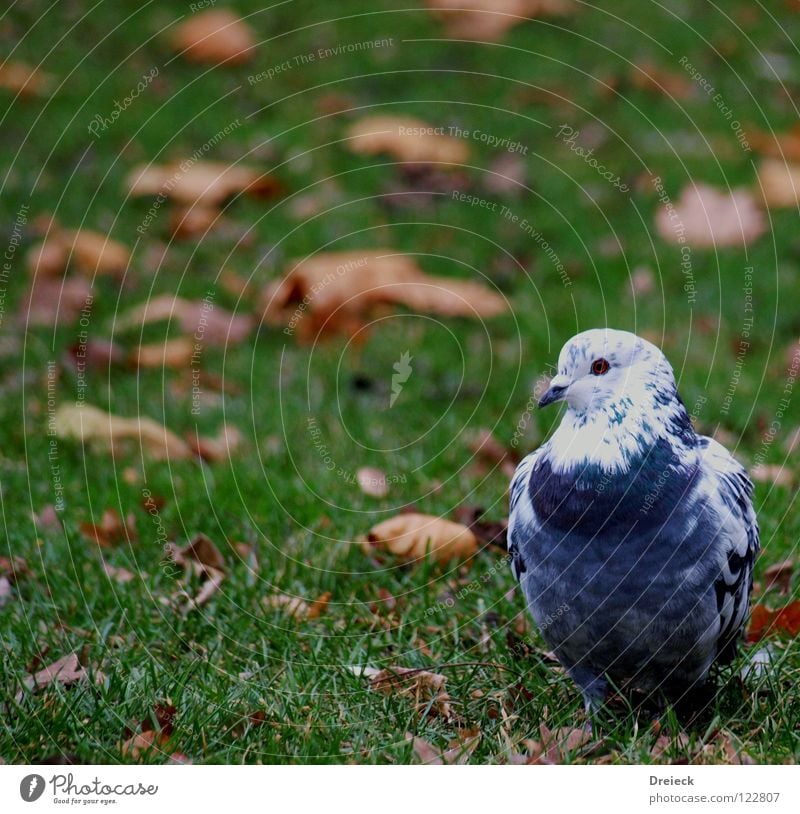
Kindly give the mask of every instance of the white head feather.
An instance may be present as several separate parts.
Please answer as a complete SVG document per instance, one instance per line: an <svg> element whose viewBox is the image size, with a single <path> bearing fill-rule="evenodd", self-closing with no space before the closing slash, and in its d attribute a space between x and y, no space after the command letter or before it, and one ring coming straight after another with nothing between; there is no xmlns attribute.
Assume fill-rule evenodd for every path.
<svg viewBox="0 0 800 814"><path fill-rule="evenodd" d="M625 471L637 454L645 451L657 438L667 436L682 447L684 438L674 438L676 429L683 431L688 422L685 409L678 396L673 370L662 351L651 343L629 332L610 329L594 329L578 334L566 343L559 356L558 371L541 401L542 406L555 401L566 401L568 409L548 445L552 466L562 471L581 464L593 463L610 472Z"/></svg>

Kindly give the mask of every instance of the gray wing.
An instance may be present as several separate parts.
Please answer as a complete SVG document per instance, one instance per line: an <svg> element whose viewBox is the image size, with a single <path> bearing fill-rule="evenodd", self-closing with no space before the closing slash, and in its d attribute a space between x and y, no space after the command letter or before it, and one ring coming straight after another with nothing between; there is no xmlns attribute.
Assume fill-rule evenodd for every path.
<svg viewBox="0 0 800 814"><path fill-rule="evenodd" d="M720 523L718 534L722 557L720 573L714 584L720 623L717 645L717 662L728 663L735 654L736 646L747 618L752 587L754 562L759 550L759 529L752 500L753 485L745 470L724 447L712 439L701 436L699 440L709 498L715 507Z"/></svg>
<svg viewBox="0 0 800 814"><path fill-rule="evenodd" d="M531 537L538 528L539 524L530 497L529 483L533 467L543 448L541 447L524 458L517 467L510 483L509 501L508 551L513 576L518 582L527 569L520 553L519 537L524 536Z"/></svg>

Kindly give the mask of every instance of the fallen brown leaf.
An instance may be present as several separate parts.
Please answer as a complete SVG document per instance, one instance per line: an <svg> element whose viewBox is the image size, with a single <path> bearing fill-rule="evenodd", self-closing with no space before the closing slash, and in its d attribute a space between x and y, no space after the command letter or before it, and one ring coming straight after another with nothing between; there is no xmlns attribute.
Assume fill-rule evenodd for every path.
<svg viewBox="0 0 800 814"><path fill-rule="evenodd" d="M188 573L194 574L202 580L197 594L193 597L187 596L189 609L200 607L207 603L219 589L225 577L227 569L224 557L214 543L204 534L198 533L183 548L171 543L167 544L167 555L169 559Z"/></svg>
<svg viewBox="0 0 800 814"><path fill-rule="evenodd" d="M792 559L787 559L769 566L764 572L764 576L767 582L765 590L768 590L774 586L778 588L781 594L789 594L791 579L796 567L796 562Z"/></svg>
<svg viewBox="0 0 800 814"><path fill-rule="evenodd" d="M107 413L96 407L83 403L76 403L61 406L56 411L52 419L55 434L61 438L87 443L96 442L102 446L110 448L121 441L130 439L138 442L142 450L155 460L173 460L193 458L190 446L161 424L147 417L133 418L129 419Z"/></svg>
<svg viewBox="0 0 800 814"><path fill-rule="evenodd" d="M551 731L545 724L540 724L540 737L545 759L548 763L559 764L564 763L567 757L573 753L584 754L599 747L599 742L593 741L591 733L585 728L561 727Z"/></svg>
<svg viewBox="0 0 800 814"><path fill-rule="evenodd" d="M46 95L56 82L53 76L23 62L5 60L0 66L0 88L28 97L41 96Z"/></svg>
<svg viewBox="0 0 800 814"><path fill-rule="evenodd" d="M772 610L761 604L756 604L752 610L747 636L747 642L755 642L767 636L779 634L784 634L794 637L800 634L800 600L796 600L783 607L776 610Z"/></svg>
<svg viewBox="0 0 800 814"><path fill-rule="evenodd" d="M81 664L77 654L71 653L61 658L36 672L35 674L27 676L23 681L24 686L29 690L34 690L54 684L60 684L64 686L69 686L90 678L90 671ZM91 671L91 676L96 684L102 684L105 678L101 671L95 669ZM21 692L18 697L22 696Z"/></svg>
<svg viewBox="0 0 800 814"><path fill-rule="evenodd" d="M140 368L165 368L180 369L188 366L197 349L202 349L202 345L189 336L171 338L163 342L141 345L131 353L131 363Z"/></svg>
<svg viewBox="0 0 800 814"><path fill-rule="evenodd" d="M444 126L433 126L422 120L411 117L386 115L372 115L361 119L352 126L348 133L348 146L351 151L359 155L373 155L386 153L402 162L432 162L442 164L464 164L469 156L469 149L465 140L446 135Z"/></svg>
<svg viewBox="0 0 800 814"><path fill-rule="evenodd" d="M245 63L253 59L256 39L253 29L237 15L226 9L213 9L196 13L173 29L171 39L173 47L180 52L182 56L191 62L216 65Z"/></svg>
<svg viewBox="0 0 800 814"><path fill-rule="evenodd" d="M102 274L123 274L130 263L130 251L126 246L97 231L87 229L75 230L62 229L56 225L50 231L44 241L31 248L28 252L26 259L29 272L34 275L59 276L63 274L71 263L75 269L87 275Z"/></svg>
<svg viewBox="0 0 800 814"><path fill-rule="evenodd" d="M426 275L411 257L387 249L343 252L322 253L294 262L290 271L283 279L268 286L263 296L265 322L274 325L290 324L286 331L298 329L303 337L310 338L319 330L334 332L348 324L348 318L357 317L357 325L363 324L362 316L381 303L403 304L412 310L453 317L460 316L487 318L499 315L507 310L506 300L482 283Z"/></svg>
<svg viewBox="0 0 800 814"><path fill-rule="evenodd" d="M760 463L751 467L750 471L750 475L753 480L760 483L766 483L784 487L791 488L794 482L794 474L784 465Z"/></svg>
<svg viewBox="0 0 800 814"><path fill-rule="evenodd" d="M259 197L269 197L282 193L283 187L277 180L255 168L240 164L233 165L220 162L198 160L193 163L186 161L163 165L148 164L135 167L126 180L129 192L132 196L161 196L168 197L186 206L197 205L206 208L215 208L234 195L245 193Z"/></svg>
<svg viewBox="0 0 800 814"><path fill-rule="evenodd" d="M296 618L307 618L309 611L309 604L300 597L280 593L265 597L262 601L267 607L280 609L290 616Z"/></svg>
<svg viewBox="0 0 800 814"><path fill-rule="evenodd" d="M413 750L420 762L427 765L464 765L468 763L471 756L480 741L481 735L480 730L476 729L458 731L458 737L450 741L446 750L442 751L437 749L425 739L406 733L406 739L411 741Z"/></svg>
<svg viewBox="0 0 800 814"><path fill-rule="evenodd" d="M681 752L685 751L689 744L689 738L683 731L679 731L674 737L666 734L659 734L654 745L650 751L650 755L655 759L661 759L666 755L668 751Z"/></svg>
<svg viewBox="0 0 800 814"><path fill-rule="evenodd" d="M131 512L124 520L116 509L110 508L104 511L99 523L83 522L79 523L79 530L82 535L99 546L107 548L122 542L130 542L136 539L136 532L135 517Z"/></svg>
<svg viewBox="0 0 800 814"><path fill-rule="evenodd" d="M675 72L661 68L649 62L643 62L634 66L631 73L631 83L635 88L667 97L671 99L685 100L694 94L695 86L687 74Z"/></svg>
<svg viewBox="0 0 800 814"><path fill-rule="evenodd" d="M454 559L463 560L472 556L477 551L477 538L466 526L438 517L415 513L404 513L376 525L371 530L364 545L367 551L385 550L402 560L410 562L430 557L442 564Z"/></svg>
<svg viewBox="0 0 800 814"><path fill-rule="evenodd" d="M664 204L656 213L656 229L664 240L674 243L682 243L682 238L690 245L697 247L721 247L746 245L756 239L766 231L766 221L763 213L758 207L752 193L745 189L738 189L729 193L704 184L694 184L684 188L679 199L672 210Z"/></svg>
<svg viewBox="0 0 800 814"><path fill-rule="evenodd" d="M459 38L489 40L499 40L507 30L530 18L542 16L560 16L573 13L577 5L570 0L426 0L426 4L434 15L440 18L444 23L449 36Z"/></svg>
<svg viewBox="0 0 800 814"><path fill-rule="evenodd" d="M30 281L28 292L21 305L19 319L24 324L50 326L73 323L79 316L82 310L91 304L93 298L91 282L84 277L50 278L38 276Z"/></svg>
<svg viewBox="0 0 800 814"><path fill-rule="evenodd" d="M760 164L758 172L758 182L767 206L773 208L796 208L800 202L800 163L791 163L776 159L767 159Z"/></svg>
<svg viewBox="0 0 800 814"><path fill-rule="evenodd" d="M127 569L120 567L118 567L104 561L102 565L107 576L120 584L126 584L132 581L136 578L135 574Z"/></svg>
<svg viewBox="0 0 800 814"><path fill-rule="evenodd" d="M480 428L470 435L468 442L468 448L475 456L487 463L497 465L502 473L510 478L514 473L521 456L514 450L503 446L488 428Z"/></svg>
<svg viewBox="0 0 800 814"><path fill-rule="evenodd" d="M191 541L181 548L174 547L173 552L174 561L180 566L186 567L188 563L196 563L206 569L209 568L224 572L226 568L225 558L210 538L201 532L193 537Z"/></svg>
<svg viewBox="0 0 800 814"><path fill-rule="evenodd" d="M748 133L749 141L754 150L762 154L773 158L786 160L794 162L800 162L800 122L787 133L777 133L751 129Z"/></svg>
<svg viewBox="0 0 800 814"><path fill-rule="evenodd" d="M186 438L198 456L204 460L212 463L230 459L231 455L241 447L244 439L243 435L235 426L225 423L216 437L192 436Z"/></svg>
<svg viewBox="0 0 800 814"><path fill-rule="evenodd" d="M449 720L453 717L449 696L445 689L446 676L425 670L396 667L392 667L380 670L375 668L359 668L352 668L356 675L363 675L369 678L370 688L385 695L397 695L413 699L416 711Z"/></svg>
<svg viewBox="0 0 800 814"><path fill-rule="evenodd" d="M182 239L204 235L213 227L217 227L222 223L220 210L215 207L199 205L193 205L188 207L181 207L173 211L170 216L170 228L173 235L177 238Z"/></svg>
<svg viewBox="0 0 800 814"><path fill-rule="evenodd" d="M0 575L11 584L15 583L20 579L29 575L30 571L26 562L22 557L16 556L9 557L0 557Z"/></svg>
<svg viewBox="0 0 800 814"><path fill-rule="evenodd" d="M211 345L222 345L244 341L253 329L255 321L251 315L236 315L207 300L192 301L165 294L156 297L141 305L134 307L119 317L117 324L117 330L124 331L144 325L167 320L177 322L183 331L192 336L197 344L201 342ZM181 350L185 353L186 347L181 345Z"/></svg>

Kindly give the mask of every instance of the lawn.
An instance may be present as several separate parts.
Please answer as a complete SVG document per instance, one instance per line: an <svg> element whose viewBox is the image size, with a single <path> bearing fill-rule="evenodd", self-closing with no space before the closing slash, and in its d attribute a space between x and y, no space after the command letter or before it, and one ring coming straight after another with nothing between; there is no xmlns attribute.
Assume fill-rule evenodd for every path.
<svg viewBox="0 0 800 814"><path fill-rule="evenodd" d="M194 762L412 763L429 742L435 751L466 738L473 764L519 761L552 731L584 726L581 696L549 657L499 548L485 543L468 564L401 563L359 545L372 526L406 508L446 518L479 506L491 522L507 517L508 461L475 454L473 437L486 428L509 454L532 451L558 423L558 410L529 411L534 384L550 372L563 342L582 329L607 325L641 333L665 348L699 429L719 436L747 466L759 465L756 498L763 548L756 572L755 600L775 610L798 599L798 569L786 566L782 591L764 575L769 566L798 557L797 462L786 445L800 422L800 399L791 376L791 349L800 334L798 208L767 208L765 233L739 246L712 248L670 242L655 228L656 212L691 183L757 190L759 134L788 132L798 121L800 53L788 33L798 14L789 2L663 5L630 0L522 22L493 42L451 38L421 3L301 2L229 2L258 35L255 56L245 64L209 68L175 55L165 28L196 13L184 2L49 3L26 0L0 16L0 57L37 64L53 78L49 92L31 98L2 93L2 232L12 256L0 282L1 558L22 558L0 598L0 757L7 762L167 762L177 753ZM768 638L772 663L762 679L739 674L762 642L743 648L704 720L686 728L669 710L654 721L617 703L595 739L558 754L566 762L720 761L793 762L800 756L800 645L780 630ZM483 281L508 298L508 313L482 320L383 307L351 336L335 332L312 340L261 320L263 290L286 271L291 260L314 252L386 248L410 254L428 275ZM97 230L128 246L133 257L124 274L94 277L88 314L54 326L28 324L26 252L41 239L52 216L64 227ZM277 178L285 192L277 197L232 196L220 222L201 237L172 238L170 204L128 195L126 178L138 163L180 161L200 150L207 159L253 165ZM128 361L135 346L180 336L176 320L126 330L119 318L132 307L167 294L256 317L257 325L243 341L204 346L194 394L188 365L137 368ZM135 442L108 451L51 435L53 411L77 399L122 417L148 416L182 437L215 436L224 422L242 435L238 447L216 460L151 458ZM387 155L359 156L347 148L347 130L372 112L415 116L467 143L470 157L456 168L411 172ZM224 557L225 578L207 603L190 606L204 575L188 575L165 556L165 542L181 547L204 533ZM445 676L451 714L437 714L440 700L377 691L357 668L420 668ZM26 677L74 652L88 675L23 690ZM106 543L86 531L108 508L131 518L131 531ZM113 340L119 359L99 358L77 375L74 346ZM356 482L363 466L386 474L389 494L371 497ZM122 745L139 731L163 734L152 751ZM406 352L411 371L391 405L393 373ZM310 615L271 597L289 595L317 605ZM643 64L667 90L641 78ZM250 283L238 296L230 279ZM130 93L157 67L138 96Z"/></svg>

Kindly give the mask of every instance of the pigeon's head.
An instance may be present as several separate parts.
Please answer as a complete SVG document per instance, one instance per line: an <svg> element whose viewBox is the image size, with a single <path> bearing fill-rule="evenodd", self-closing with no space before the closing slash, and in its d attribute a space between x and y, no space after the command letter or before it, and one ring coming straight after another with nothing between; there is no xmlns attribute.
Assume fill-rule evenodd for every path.
<svg viewBox="0 0 800 814"><path fill-rule="evenodd" d="M661 350L651 343L629 332L610 329L592 329L576 335L565 344L559 356L557 374L551 381L548 389L539 400L539 407L564 400L574 412L588 416L594 413L611 411L621 416L636 406L651 403L660 393L672 396L676 391L673 371Z"/></svg>

